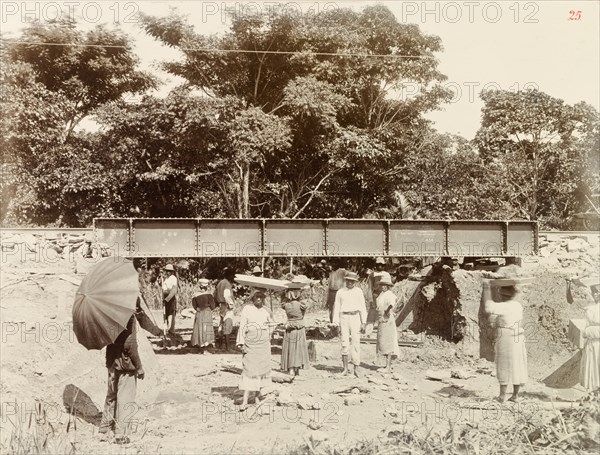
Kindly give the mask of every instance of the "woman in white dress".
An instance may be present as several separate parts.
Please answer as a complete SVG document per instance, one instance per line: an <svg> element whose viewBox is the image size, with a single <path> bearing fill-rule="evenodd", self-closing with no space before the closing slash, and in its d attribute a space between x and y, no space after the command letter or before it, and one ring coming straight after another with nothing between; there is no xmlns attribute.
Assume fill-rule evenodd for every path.
<svg viewBox="0 0 600 455"><path fill-rule="evenodd" d="M266 293L259 291L252 295L252 303L243 307L240 317L240 325L237 335L236 345L242 350L242 365L243 369L239 388L244 391L243 400L240 410L245 410L248 406L249 391L260 392L271 384L271 327L274 323L269 312L263 307Z"/></svg>
<svg viewBox="0 0 600 455"><path fill-rule="evenodd" d="M508 401L518 401L518 395L521 387L526 383L528 378L527 367L527 356L523 324L523 309L521 303L517 302L518 290L513 286L501 287L499 291L502 301L496 302L492 300L491 295L490 284L488 280L483 281L483 296L486 313L496 316L495 323L496 330L495 349L495 361L497 369L497 378L500 386L499 401L503 402L507 401L506 392L509 384L513 384L513 393Z"/></svg>
<svg viewBox="0 0 600 455"><path fill-rule="evenodd" d="M600 294L598 288L594 286L592 291L596 304L586 307L585 311L586 319L586 327L583 333L585 340L585 344L583 350L580 371L580 382L586 389L594 391L600 387L600 298Z"/></svg>
<svg viewBox="0 0 600 455"><path fill-rule="evenodd" d="M396 304L396 296L391 290L392 284L390 278L384 276L379 283L381 291L376 300L378 316L378 320L377 343L376 348L377 354L383 354L386 358L386 364L385 371L390 372L391 368L392 356L398 357L400 353L398 345L398 340L396 323L393 310Z"/></svg>

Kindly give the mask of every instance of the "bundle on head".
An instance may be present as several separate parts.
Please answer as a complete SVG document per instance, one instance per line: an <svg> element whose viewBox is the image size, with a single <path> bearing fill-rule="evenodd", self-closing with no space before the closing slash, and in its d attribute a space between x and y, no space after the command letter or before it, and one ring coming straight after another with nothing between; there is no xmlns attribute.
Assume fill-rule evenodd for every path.
<svg viewBox="0 0 600 455"><path fill-rule="evenodd" d="M499 288L499 293L502 297L505 300L509 300L513 298L519 292L516 286L512 285L514 286L504 286Z"/></svg>
<svg viewBox="0 0 600 455"><path fill-rule="evenodd" d="M287 290L285 295L287 299L291 301L293 300L297 300L300 298L301 294L301 290L299 289L289 289L291 290Z"/></svg>

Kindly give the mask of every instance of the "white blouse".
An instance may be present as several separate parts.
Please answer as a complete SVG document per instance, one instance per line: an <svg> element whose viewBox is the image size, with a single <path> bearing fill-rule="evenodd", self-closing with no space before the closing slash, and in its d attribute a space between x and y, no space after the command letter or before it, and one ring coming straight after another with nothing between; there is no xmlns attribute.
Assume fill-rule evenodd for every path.
<svg viewBox="0 0 600 455"><path fill-rule="evenodd" d="M490 314L498 316L495 323L496 327L513 328L523 319L523 309L521 304L515 300L511 300L503 302L496 302L488 299L485 304L485 310Z"/></svg>

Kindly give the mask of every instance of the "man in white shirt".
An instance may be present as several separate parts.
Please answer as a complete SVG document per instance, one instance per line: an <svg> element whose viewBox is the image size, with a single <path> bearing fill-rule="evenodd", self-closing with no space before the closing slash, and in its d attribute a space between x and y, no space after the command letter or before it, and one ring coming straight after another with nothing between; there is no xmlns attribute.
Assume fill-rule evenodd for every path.
<svg viewBox="0 0 600 455"><path fill-rule="evenodd" d="M349 374L348 365L348 355L350 355L354 368L354 375L359 378L360 352L360 334L364 330L367 317L365 298L362 289L356 286L358 279L358 275L353 272L347 272L345 278L345 286L337 291L334 304L333 317L333 323L340 326L341 332L341 346L343 366L343 375Z"/></svg>
<svg viewBox="0 0 600 455"><path fill-rule="evenodd" d="M164 319L170 335L175 336L175 318L177 310L177 298L176 296L178 287L178 283L173 265L169 264L165 266L164 270L167 276L162 282L162 286L164 310Z"/></svg>

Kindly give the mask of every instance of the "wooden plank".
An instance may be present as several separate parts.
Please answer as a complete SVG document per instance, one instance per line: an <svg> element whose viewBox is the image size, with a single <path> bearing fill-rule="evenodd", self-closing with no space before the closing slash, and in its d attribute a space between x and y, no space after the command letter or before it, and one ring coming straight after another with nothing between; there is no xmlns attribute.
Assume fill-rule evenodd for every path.
<svg viewBox="0 0 600 455"><path fill-rule="evenodd" d="M425 343L421 341L407 341L399 340L397 345L404 347L417 347L421 346ZM378 341L376 339L368 338L361 338L361 343L368 344L374 344Z"/></svg>
<svg viewBox="0 0 600 455"><path fill-rule="evenodd" d="M271 378L273 382L280 383L290 383L294 381L294 376L293 376L272 370L271 373ZM227 372L240 375L242 374L242 369L237 367L229 366L223 366L220 370Z"/></svg>
<svg viewBox="0 0 600 455"><path fill-rule="evenodd" d="M535 282L535 278L531 277L522 277L524 278L509 279L507 278L495 279L490 282L491 287L502 287L518 285L531 284Z"/></svg>
<svg viewBox="0 0 600 455"><path fill-rule="evenodd" d="M423 287L428 284L428 280L422 279L411 296L406 304L402 308L396 318L396 326L400 326L402 323L414 308L418 300L419 295ZM431 276L433 271L433 267L431 267L427 274L423 278Z"/></svg>

